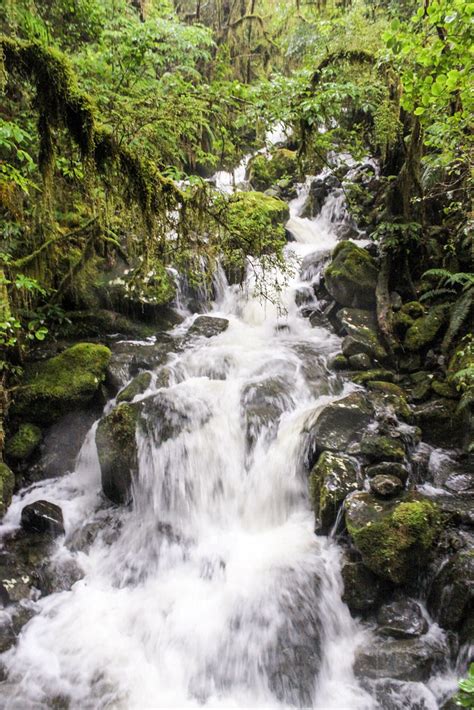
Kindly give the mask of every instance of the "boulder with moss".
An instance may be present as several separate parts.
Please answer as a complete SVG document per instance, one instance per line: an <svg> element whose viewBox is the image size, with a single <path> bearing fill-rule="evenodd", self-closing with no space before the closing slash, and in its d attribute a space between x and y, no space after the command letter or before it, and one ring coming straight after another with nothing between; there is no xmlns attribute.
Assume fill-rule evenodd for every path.
<svg viewBox="0 0 474 710"><path fill-rule="evenodd" d="M355 492L347 497L344 503L346 527L355 546L360 553L365 564L375 574L396 584L406 583L412 578L414 570L421 570L428 562L430 553L436 543L441 527L441 516L436 504L415 493L406 493L394 500L381 500L366 492Z"/></svg>
<svg viewBox="0 0 474 710"><path fill-rule="evenodd" d="M344 241L339 243L332 255L332 261L325 271L325 284L329 293L339 304L352 308L370 308L375 306L375 293L378 271L375 261L368 251L349 241Z"/></svg>
<svg viewBox="0 0 474 710"><path fill-rule="evenodd" d="M338 454L326 451L321 454L309 477L310 495L317 522L317 531L325 534L329 533L336 520L339 509L345 498L349 493L357 489L357 467L354 459L344 454Z"/></svg>
<svg viewBox="0 0 474 710"><path fill-rule="evenodd" d="M93 400L105 379L107 368L112 352L104 345L88 343L79 343L67 349L59 355L45 361L32 364L25 368L25 375L21 386L18 390L11 411L10 415L40 424L51 424L70 411L88 404Z"/></svg>
<svg viewBox="0 0 474 710"><path fill-rule="evenodd" d="M423 439L429 444L439 447L453 448L459 446L463 446L468 435L468 430L462 412L458 411L457 401L450 399L438 398L418 405L413 408L415 422L421 428L423 435Z"/></svg>
<svg viewBox="0 0 474 710"><path fill-rule="evenodd" d="M264 191L275 185L278 185L279 181L294 181L298 173L298 161L296 151L292 151L284 148L278 148L272 152L269 156L262 154L256 155L250 162L248 168L248 180L254 189L260 191Z"/></svg>
<svg viewBox="0 0 474 710"><path fill-rule="evenodd" d="M365 434L362 439L360 446L361 453L366 456L372 461L403 461L405 454L405 450L403 444L400 439L391 438L390 436L378 434Z"/></svg>
<svg viewBox="0 0 474 710"><path fill-rule="evenodd" d="M404 341L404 347L409 351L417 351L427 347L432 344L447 321L449 316L449 308L445 304L437 306L433 306L426 315L416 319L412 325L407 330Z"/></svg>
<svg viewBox="0 0 474 710"><path fill-rule="evenodd" d="M42 433L40 428L34 424L24 423L19 428L12 437L8 438L5 445L5 451L7 458L17 462L27 461L37 449L42 439Z"/></svg>
<svg viewBox="0 0 474 710"><path fill-rule="evenodd" d="M121 390L117 396L117 403L127 402L131 402L135 396L142 394L147 390L151 382L152 377L150 372L141 372L122 390Z"/></svg>
<svg viewBox="0 0 474 710"><path fill-rule="evenodd" d="M371 311L365 309L351 308L343 308L337 312L337 319L341 325L346 335L342 345L342 349L343 353L346 357L350 357L356 354L364 353L379 362L384 361L387 357L387 352L379 336L375 314Z"/></svg>
<svg viewBox="0 0 474 710"><path fill-rule="evenodd" d="M136 435L136 429L142 403L130 404L125 402L120 404L100 421L96 433L96 442L101 472L102 488L105 495L113 502L117 504L126 504L130 502L132 481L138 472L138 465Z"/></svg>
<svg viewBox="0 0 474 710"><path fill-rule="evenodd" d="M431 613L443 628L457 630L466 625L474 607L474 550L461 550L449 559L447 563L440 568L432 584L428 599L428 606Z"/></svg>
<svg viewBox="0 0 474 710"><path fill-rule="evenodd" d="M2 518L11 502L15 484L15 477L13 473L7 465L0 461L0 518Z"/></svg>

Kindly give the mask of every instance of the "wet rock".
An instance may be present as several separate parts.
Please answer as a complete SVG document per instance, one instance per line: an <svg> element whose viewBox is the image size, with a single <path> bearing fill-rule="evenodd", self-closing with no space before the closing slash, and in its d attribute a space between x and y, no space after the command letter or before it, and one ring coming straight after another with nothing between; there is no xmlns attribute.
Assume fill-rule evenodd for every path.
<svg viewBox="0 0 474 710"><path fill-rule="evenodd" d="M341 353L334 356L329 360L328 365L330 369L338 371L345 370L349 368L349 362L347 358Z"/></svg>
<svg viewBox="0 0 474 710"><path fill-rule="evenodd" d="M339 243L332 255L332 261L325 271L325 279L326 287L331 296L341 305L353 308L369 308L375 306L375 290L377 279L377 268L374 260L366 250L357 246L352 242L344 241Z"/></svg>
<svg viewBox="0 0 474 710"><path fill-rule="evenodd" d="M312 392L318 396L329 393L328 374L325 358L321 355L320 350L317 346L314 346L310 343L297 343L292 349L298 356L300 360L300 368L303 375Z"/></svg>
<svg viewBox="0 0 474 710"><path fill-rule="evenodd" d="M337 311L337 318L340 323L342 328L347 335L343 342L343 353L348 357L355 354L364 353L378 361L384 361L387 357L387 352L381 341L378 331L377 323L373 311L353 308L345 308Z"/></svg>
<svg viewBox="0 0 474 710"><path fill-rule="evenodd" d="M402 598L382 606L379 610L377 616L378 632L383 635L398 638L413 638L418 637L424 634L428 631L428 623L419 604L414 600Z"/></svg>
<svg viewBox="0 0 474 710"><path fill-rule="evenodd" d="M390 475L377 475L370 480L370 490L377 496L383 498L392 498L398 495L404 488L402 481L397 477Z"/></svg>
<svg viewBox="0 0 474 710"><path fill-rule="evenodd" d="M435 707L437 702L435 697L424 683L418 682L406 682L387 679L368 681L361 679L362 684L375 699L379 703L377 707L386 710L429 710Z"/></svg>
<svg viewBox="0 0 474 710"><path fill-rule="evenodd" d="M371 368L372 364L370 357L365 353L359 353L349 357L349 363L350 367L356 370L368 370Z"/></svg>
<svg viewBox="0 0 474 710"><path fill-rule="evenodd" d="M321 178L317 178L312 181L310 185L308 197L302 211L301 216L304 218L314 218L319 214L330 192L331 188L327 181Z"/></svg>
<svg viewBox="0 0 474 710"><path fill-rule="evenodd" d="M188 336L211 338L227 330L229 323L227 319L209 316L198 316L191 326L188 331Z"/></svg>
<svg viewBox="0 0 474 710"><path fill-rule="evenodd" d="M156 343L139 343L132 341L121 342L111 346L112 354L107 373L107 380L113 390L117 391L126 385L132 377L143 371L150 371L166 364L170 353L175 352L181 347L181 341L165 333L161 333Z"/></svg>
<svg viewBox="0 0 474 710"><path fill-rule="evenodd" d="M117 403L126 402L131 402L134 398L136 396L144 393L149 386L152 378L151 373L147 372L142 372L135 377L117 396Z"/></svg>
<svg viewBox="0 0 474 710"><path fill-rule="evenodd" d="M314 301L315 294L313 288L309 286L303 286L298 288L295 292L295 302L298 307L306 305Z"/></svg>
<svg viewBox="0 0 474 710"><path fill-rule="evenodd" d="M361 392L355 392L343 398L327 405L310 416L305 425L304 431L308 434L307 449L307 460L316 451L328 450L333 451L346 450L347 446L359 437L371 420L374 412L372 406Z"/></svg>
<svg viewBox="0 0 474 710"><path fill-rule="evenodd" d="M245 424L248 445L253 448L263 429L267 429L269 437L275 435L279 420L284 411L289 411L293 406L290 383L282 376L277 376L259 379L246 385L243 390L241 398L241 403Z"/></svg>
<svg viewBox="0 0 474 710"><path fill-rule="evenodd" d="M43 597L51 594L70 590L75 583L84 577L84 572L76 560L72 559L64 560L52 560L43 565L36 571L35 580L37 586Z"/></svg>
<svg viewBox="0 0 474 710"><path fill-rule="evenodd" d="M397 419L401 419L407 422L413 422L413 417L412 410L405 397L397 393L390 391L392 387L396 388L397 386L387 382L376 382L376 389L371 388L369 397L375 408L378 420ZM374 381L368 381L367 388Z"/></svg>
<svg viewBox="0 0 474 710"><path fill-rule="evenodd" d="M440 514L435 504L415 493L404 493L398 499L388 500L381 500L366 492L356 492L349 495L344 502L346 527L356 548L360 553L366 566L376 574L397 584L401 584L413 577L414 570L420 571L428 561L430 553L438 537L441 525Z"/></svg>
<svg viewBox="0 0 474 710"><path fill-rule="evenodd" d="M364 384L375 379L376 380L388 382L392 382L394 378L394 374L392 371L384 369L375 369L364 372L356 373L352 374L352 379L355 383L363 385Z"/></svg>
<svg viewBox="0 0 474 710"><path fill-rule="evenodd" d="M372 461L402 461L405 456L405 451L403 446L400 441L383 435L371 434L367 434L362 439L360 446L361 453L366 456Z"/></svg>
<svg viewBox="0 0 474 710"><path fill-rule="evenodd" d="M344 584L344 592L342 597L343 601L347 604L352 613L368 612L378 603L382 589L381 580L373 573L360 561L351 561L344 564L342 568L342 576Z"/></svg>
<svg viewBox="0 0 474 710"><path fill-rule="evenodd" d="M17 393L11 409L12 416L43 425L55 422L62 416L91 402L96 395L105 379L107 367L111 356L111 351L103 345L87 343L79 343L69 348L60 354L46 361L34 363L26 367L24 379Z"/></svg>
<svg viewBox="0 0 474 710"><path fill-rule="evenodd" d="M185 392L172 392L162 391L143 400L139 404L139 425L145 436L158 447L162 445L171 439L175 439L183 433L192 431L201 427L209 420L211 413L208 404Z"/></svg>
<svg viewBox="0 0 474 710"><path fill-rule="evenodd" d="M423 439L428 443L438 447L454 448L463 444L467 433L467 429L462 415L457 410L457 403L449 399L436 399L416 406L413 411L416 424L420 427L423 433Z"/></svg>
<svg viewBox="0 0 474 710"><path fill-rule="evenodd" d="M364 473L370 478L378 476L390 476L398 478L403 484L407 481L409 474L407 467L400 463L384 461L379 463L371 465L365 468Z"/></svg>
<svg viewBox="0 0 474 710"><path fill-rule="evenodd" d="M1 519L10 505L15 484L15 477L13 473L7 465L0 461L0 519Z"/></svg>
<svg viewBox="0 0 474 710"><path fill-rule="evenodd" d="M438 572L432 584L428 600L429 611L443 628L457 630L461 628L466 621L474 604L474 551L460 551L445 563Z"/></svg>
<svg viewBox="0 0 474 710"><path fill-rule="evenodd" d="M436 672L446 667L447 648L443 642L435 640L418 638L412 639L395 640L385 639L373 642L370 648L365 648L357 652L354 668L356 676L367 679L375 679L388 678L405 681L420 682L426 681Z"/></svg>
<svg viewBox="0 0 474 710"><path fill-rule="evenodd" d="M8 458L17 461L25 461L29 459L37 449L41 441L42 437L41 429L34 424L24 423L19 428L12 437L8 438L5 444L5 453Z"/></svg>
<svg viewBox="0 0 474 710"><path fill-rule="evenodd" d="M117 504L127 504L130 500L132 478L137 475L138 469L136 435L136 427L142 403L132 404L122 402L100 421L96 433L96 443L101 471L102 489L107 498Z"/></svg>
<svg viewBox="0 0 474 710"><path fill-rule="evenodd" d="M43 500L39 500L35 502L27 505L21 510L21 523L22 527L26 532L33 533L45 533L54 537L64 534L64 524L62 512L60 507L48 501Z"/></svg>
<svg viewBox="0 0 474 710"><path fill-rule="evenodd" d="M16 642L16 636L9 616L3 612L0 612L0 654L5 652L11 648Z"/></svg>
<svg viewBox="0 0 474 710"><path fill-rule="evenodd" d="M328 534L336 521L339 509L347 494L357 489L357 468L355 460L346 455L325 451L320 456L310 475L309 482L311 499L317 522L317 532Z"/></svg>

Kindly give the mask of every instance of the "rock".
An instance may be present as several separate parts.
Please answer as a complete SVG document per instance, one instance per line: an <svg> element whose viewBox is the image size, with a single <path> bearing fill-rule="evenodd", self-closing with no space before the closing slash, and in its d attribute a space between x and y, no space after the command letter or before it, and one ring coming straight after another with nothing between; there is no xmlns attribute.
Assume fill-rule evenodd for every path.
<svg viewBox="0 0 474 710"><path fill-rule="evenodd" d="M402 305L401 311L405 314L413 319L417 319L423 317L425 313L425 309L421 303L416 301L412 301L406 303Z"/></svg>
<svg viewBox="0 0 474 710"><path fill-rule="evenodd" d="M306 305L314 301L315 296L314 289L309 286L300 286L295 292L295 302L298 307Z"/></svg>
<svg viewBox="0 0 474 710"><path fill-rule="evenodd" d="M355 392L331 403L318 410L308 418L304 430L308 435L307 448L307 459L316 451L328 450L333 451L346 450L349 444L359 437L371 420L374 412L373 408L365 395L359 392Z"/></svg>
<svg viewBox="0 0 474 710"><path fill-rule="evenodd" d="M384 638L371 644L370 648L364 648L357 652L354 667L355 676L366 679L377 679L388 678L399 680L417 682L425 682L438 671L445 668L447 664L448 648L440 641L416 638L396 640Z"/></svg>
<svg viewBox="0 0 474 710"><path fill-rule="evenodd" d="M370 357L364 353L359 353L349 357L349 363L350 367L356 370L368 370L371 368L372 364Z"/></svg>
<svg viewBox="0 0 474 710"><path fill-rule="evenodd" d="M361 453L366 456L372 461L402 461L405 456L405 450L399 439L398 441L387 436L372 434L366 434L362 439L360 447Z"/></svg>
<svg viewBox="0 0 474 710"><path fill-rule="evenodd" d="M321 178L316 178L311 182L309 190L308 197L301 213L302 218L314 218L319 214L330 192L332 186L325 180Z"/></svg>
<svg viewBox="0 0 474 710"><path fill-rule="evenodd" d="M410 376L411 388L410 386L411 399L418 402L425 401L430 395L433 378L432 374L426 371L419 371L412 373Z"/></svg>
<svg viewBox="0 0 474 710"><path fill-rule="evenodd" d="M136 396L144 393L150 385L152 377L149 372L142 372L135 377L117 396L116 403L127 402L131 402L134 398Z"/></svg>
<svg viewBox="0 0 474 710"><path fill-rule="evenodd" d="M209 316L198 316L188 330L188 336L211 338L227 330L229 323L227 319Z"/></svg>
<svg viewBox="0 0 474 710"><path fill-rule="evenodd" d="M402 481L397 477L390 475L375 475L370 481L370 490L377 496L383 498L392 498L398 495L404 488Z"/></svg>
<svg viewBox="0 0 474 710"><path fill-rule="evenodd" d="M446 380L438 380L434 379L431 383L431 387L434 393L443 398L457 399L459 398L459 394L453 385Z"/></svg>
<svg viewBox="0 0 474 710"><path fill-rule="evenodd" d="M138 469L136 434L136 427L142 402L136 404L122 403L115 408L100 421L96 433L96 442L101 472L102 488L105 495L113 502L117 504L126 504L130 502L131 494L131 485L133 477L137 475Z"/></svg>
<svg viewBox="0 0 474 710"><path fill-rule="evenodd" d="M427 315L418 318L406 332L404 343L404 347L409 351L417 351L427 347L433 342L441 329L447 321L449 314L449 306L444 305L432 306Z"/></svg>
<svg viewBox="0 0 474 710"><path fill-rule="evenodd" d="M366 566L376 574L397 584L402 584L412 578L414 570L420 571L427 562L429 554L437 539L441 525L440 515L434 503L414 493L405 493L397 499L387 501L378 499L366 492L356 492L349 495L344 502L346 527Z"/></svg>
<svg viewBox="0 0 474 710"><path fill-rule="evenodd" d="M335 523L339 509L347 494L357 489L357 467L355 461L345 454L335 454L325 450L320 456L310 475L309 482L311 500L319 526L317 523L317 531L327 535Z"/></svg>
<svg viewBox="0 0 474 710"><path fill-rule="evenodd" d="M22 527L26 532L33 533L46 533L54 537L64 534L64 524L62 512L60 507L48 501L43 500L39 500L35 502L27 505L21 510L21 523Z"/></svg>
<svg viewBox="0 0 474 710"><path fill-rule="evenodd" d="M119 390L129 382L131 376L137 375L142 371L153 370L166 363L170 353L178 350L182 344L179 340L166 334L160 334L159 340L154 343L139 343L132 341L125 341L112 345L112 355L107 372L107 381L113 390Z"/></svg>
<svg viewBox="0 0 474 710"><path fill-rule="evenodd" d="M349 365L348 359L341 353L334 356L330 359L328 363L328 367L333 370L339 371L348 369Z"/></svg>
<svg viewBox="0 0 474 710"><path fill-rule="evenodd" d="M366 467L364 473L370 478L378 476L392 476L397 478L404 484L406 483L409 473L408 469L402 464L398 462L389 462L385 461Z"/></svg>
<svg viewBox="0 0 474 710"><path fill-rule="evenodd" d="M377 708L384 710L429 710L439 707L435 696L425 684L420 682L407 682L388 679L381 679L368 681L361 678L361 683L377 702ZM449 709L444 707L440 710L448 710ZM457 710L454 708L450 708L449 710Z"/></svg>
<svg viewBox="0 0 474 710"><path fill-rule="evenodd" d="M265 427L270 438L276 434L279 420L284 411L292 409L294 405L290 386L288 380L282 376L260 378L247 384L242 391L241 404L243 415L245 419L245 426L248 446L252 448Z"/></svg>
<svg viewBox="0 0 474 710"><path fill-rule="evenodd" d="M186 392L172 392L164 390L130 406L138 408L139 415L138 420L140 427L148 441L159 447L169 440L177 438L182 434L195 430L205 425L212 414L207 403Z"/></svg>
<svg viewBox="0 0 474 710"><path fill-rule="evenodd" d="M15 477L13 473L7 465L0 461L0 520L5 513L11 502L15 484Z"/></svg>
<svg viewBox="0 0 474 710"><path fill-rule="evenodd" d="M344 592L342 598L347 605L352 613L366 612L372 609L377 603L380 597L381 591L381 580L374 574L360 561L352 561L344 564L342 568L342 576L344 584Z"/></svg>
<svg viewBox="0 0 474 710"><path fill-rule="evenodd" d="M429 626L420 606L417 602L410 599L403 598L381 606L377 614L378 632L385 636L389 636L402 639L405 638L416 638L426 633Z"/></svg>
<svg viewBox="0 0 474 710"><path fill-rule="evenodd" d="M444 629L459 630L467 620L474 603L474 551L460 551L453 556L439 570L432 584L428 598L428 607L430 612Z"/></svg>
<svg viewBox="0 0 474 710"><path fill-rule="evenodd" d="M381 420L386 419L401 419L407 422L411 422L413 418L412 410L404 396L390 392L389 387L397 387L391 383L379 382L376 390L371 388L370 399L377 413L377 418ZM384 385L388 385L387 391L384 391ZM367 382L368 388L372 381Z"/></svg>
<svg viewBox="0 0 474 710"><path fill-rule="evenodd" d="M380 392L384 394L388 394L400 398L405 398L405 393L403 389L399 386L391 382L382 381L374 380L369 380L366 384L368 389L374 392Z"/></svg>
<svg viewBox="0 0 474 710"><path fill-rule="evenodd" d="M18 390L10 415L44 425L52 423L72 410L90 403L96 395L104 379L112 351L102 345L86 343L79 343L50 359L27 366L22 384Z"/></svg>
<svg viewBox="0 0 474 710"><path fill-rule="evenodd" d="M299 172L297 155L296 151L292 151L285 148L278 148L273 150L269 157L263 154L257 154L249 163L247 173L248 179L253 189L263 191L270 188L280 181L289 180L290 183L295 180ZM284 189L289 185L279 185Z"/></svg>
<svg viewBox="0 0 474 710"><path fill-rule="evenodd" d="M11 438L7 439L5 446L5 452L8 458L17 461L27 461L37 449L41 441L42 437L41 429L33 424L25 423L20 425L17 431Z"/></svg>
<svg viewBox="0 0 474 710"><path fill-rule="evenodd" d="M337 318L347 335L343 342L342 349L344 354L348 357L355 354L361 353L365 353L379 362L386 360L387 356L387 352L380 338L377 326L376 318L373 312L368 310L353 308L343 308L337 312Z"/></svg>
<svg viewBox="0 0 474 710"><path fill-rule="evenodd" d="M394 291L390 293L390 300L392 308L395 311L399 311L402 307L403 304L402 299L399 293Z"/></svg>
<svg viewBox="0 0 474 710"><path fill-rule="evenodd" d="M366 250L357 246L352 242L344 241L339 243L332 255L332 261L325 271L325 279L326 287L331 296L341 305L353 308L369 308L375 306L375 292L378 271L374 260Z"/></svg>
<svg viewBox="0 0 474 710"><path fill-rule="evenodd" d="M382 369L375 369L365 372L357 373L352 376L352 380L356 383L361 385L375 379L381 381L392 382L394 378L394 373L388 370Z"/></svg>
<svg viewBox="0 0 474 710"><path fill-rule="evenodd" d="M438 447L454 448L462 445L467 434L465 423L462 414L458 413L457 408L457 403L449 399L435 399L414 407L413 411L416 424L421 428L423 435L423 439L428 443Z"/></svg>

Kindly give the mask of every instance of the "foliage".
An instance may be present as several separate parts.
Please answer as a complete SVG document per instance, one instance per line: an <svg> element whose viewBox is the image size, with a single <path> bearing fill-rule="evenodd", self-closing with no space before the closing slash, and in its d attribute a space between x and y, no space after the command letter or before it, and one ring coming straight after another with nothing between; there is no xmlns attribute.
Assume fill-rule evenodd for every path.
<svg viewBox="0 0 474 710"><path fill-rule="evenodd" d="M456 697L456 702L461 706L467 708L474 708L474 663L470 665L467 677L459 681L459 691Z"/></svg>

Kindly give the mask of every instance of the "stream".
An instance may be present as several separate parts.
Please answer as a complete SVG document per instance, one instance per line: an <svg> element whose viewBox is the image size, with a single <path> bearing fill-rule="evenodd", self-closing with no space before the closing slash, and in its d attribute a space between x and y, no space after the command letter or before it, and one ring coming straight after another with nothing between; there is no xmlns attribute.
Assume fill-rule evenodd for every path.
<svg viewBox="0 0 474 710"><path fill-rule="evenodd" d="M337 229L345 219L343 192L334 189L315 220L299 217L308 190L304 184L291 204L287 228L293 239L286 247L288 264L297 266L282 289L278 305L251 296L259 264L254 264L244 288L229 285L222 270L216 278L214 303L206 315L228 321L228 326L209 338L196 335L184 348L168 354L166 387L156 367L149 388L134 401L159 395L169 404L174 435L164 437L151 408L147 416L148 433L138 433L139 475L133 490L132 508L104 508L95 438L96 422L86 437L74 471L64 477L42 481L16 496L2 525L5 531L18 526L22 506L41 497L62 507L67 535L56 543L54 558L64 564L79 564L84 574L70 589L35 601L37 613L24 628L17 645L5 655L8 679L3 685L1 707L12 709L67 707L74 709L110 708L132 710L170 707L268 708L283 707L342 708L364 710L380 707L354 675L353 664L357 647L371 644L371 628L352 617L342 600L341 551L337 541L337 527L330 536L315 536L304 461L304 422L318 407L355 389L355 385L328 369L326 361L340 349L340 340L333 332L302 317L294 296L313 283L338 238ZM100 523L91 545L78 549L71 542L88 525ZM437 709L434 697L421 683L419 704L405 707ZM185 319L171 334L182 338L198 316L183 308ZM283 275L274 274L276 281L283 285Z"/></svg>

